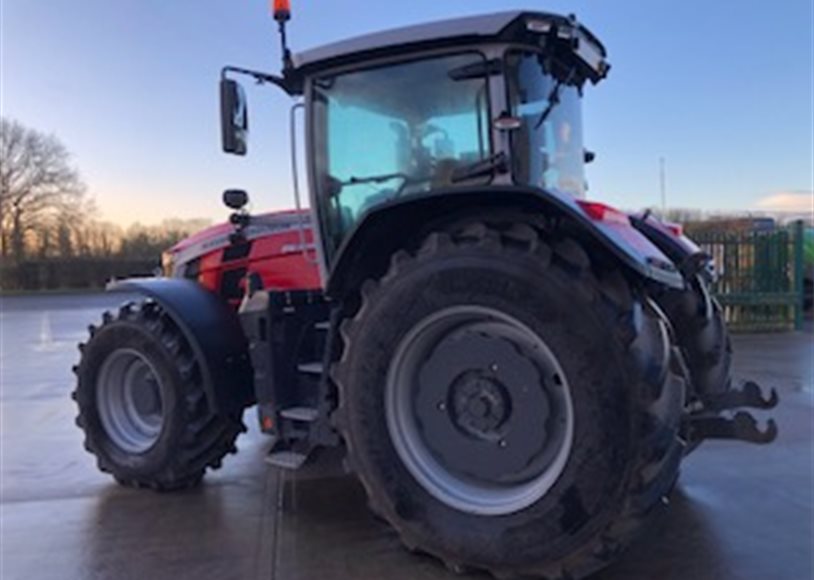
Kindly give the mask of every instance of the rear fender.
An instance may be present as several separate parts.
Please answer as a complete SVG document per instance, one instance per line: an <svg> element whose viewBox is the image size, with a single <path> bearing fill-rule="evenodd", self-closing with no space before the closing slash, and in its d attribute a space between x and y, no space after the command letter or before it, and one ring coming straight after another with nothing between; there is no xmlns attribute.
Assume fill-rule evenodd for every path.
<svg viewBox="0 0 814 580"><path fill-rule="evenodd" d="M692 240L684 234L680 227L672 226L661 221L648 213L641 215L630 216L630 220L632 225L674 262L686 279L690 278L700 273L710 282L715 278L714 266L711 256L705 252Z"/></svg>
<svg viewBox="0 0 814 580"><path fill-rule="evenodd" d="M433 191L430 196L391 200L368 213L346 238L331 260L325 292L332 297L338 297L358 286L368 276L382 273L387 268L389 255L403 247L430 223L443 225L445 218L453 219L461 213L499 211L508 207L530 216L534 214L567 218L580 234L594 240L637 277L673 288L684 288L684 279L672 261L644 235L634 228L626 215L614 210L620 219L596 219L583 206L590 205L569 195L532 188L514 186L500 187L492 186L487 189L479 188L459 188Z"/></svg>
<svg viewBox="0 0 814 580"><path fill-rule="evenodd" d="M136 278L113 282L108 285L108 291L138 292L152 299L162 307L176 324L190 345L200 367L204 388L212 408L222 413L237 412L254 403L253 375L246 342L237 314L213 293L191 280L168 278Z"/></svg>

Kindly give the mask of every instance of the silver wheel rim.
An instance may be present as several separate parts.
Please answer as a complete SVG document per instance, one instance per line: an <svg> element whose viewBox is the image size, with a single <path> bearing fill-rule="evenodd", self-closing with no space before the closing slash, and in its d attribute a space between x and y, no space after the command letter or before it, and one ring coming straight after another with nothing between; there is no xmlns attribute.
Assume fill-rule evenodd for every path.
<svg viewBox="0 0 814 580"><path fill-rule="evenodd" d="M106 358L99 371L96 387L97 408L102 425L112 443L125 452L134 453L143 453L151 448L159 438L163 424L163 408L162 383L153 365L142 353L132 349L122 348L114 351Z"/></svg>
<svg viewBox="0 0 814 580"><path fill-rule="evenodd" d="M409 472L426 491L448 506L467 513L496 516L517 512L537 502L551 489L565 468L571 452L574 429L574 414L569 385L556 357L540 337L516 318L491 308L475 305L460 305L441 310L420 321L399 343L389 368L385 388L385 409L388 432L398 455ZM472 474L468 468L447 464L441 457L454 458L454 448L438 450L444 432L460 438L462 447L467 452L483 450L473 462L486 462L517 441L533 450L528 456L528 464L515 474L485 476L481 473ZM448 368L440 374L432 372L437 353L457 342L461 356L442 359ZM491 360L501 354L505 360L513 361L513 367L502 371ZM430 417L428 401L435 396L438 417ZM505 386L524 374L522 387ZM473 401L479 414L471 421L468 414ZM523 442L525 431L533 434L534 442ZM431 424L436 424L435 436L428 436ZM489 352L477 362L472 362L480 350L480 354ZM457 411L463 399L464 416ZM505 394L513 392L519 396L505 398ZM445 422L452 423L454 430L443 426ZM521 452L520 463L526 458Z"/></svg>

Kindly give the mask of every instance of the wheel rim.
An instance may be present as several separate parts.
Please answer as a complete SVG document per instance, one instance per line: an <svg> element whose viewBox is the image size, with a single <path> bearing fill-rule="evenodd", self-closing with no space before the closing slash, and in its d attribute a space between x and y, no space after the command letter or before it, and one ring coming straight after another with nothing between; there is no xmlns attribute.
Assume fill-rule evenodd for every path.
<svg viewBox="0 0 814 580"><path fill-rule="evenodd" d="M437 499L458 510L479 515L501 515L520 511L541 499L559 478L570 456L574 427L574 415L569 386L557 359L543 340L517 318L484 306L462 305L441 310L420 321L401 341L390 364L385 389L385 409L389 435L402 462L421 486Z"/></svg>
<svg viewBox="0 0 814 580"><path fill-rule="evenodd" d="M134 453L143 453L152 447L159 438L163 424L163 407L162 384L158 374L149 360L142 354L132 349L117 349L107 357L101 367L97 380L96 397L100 420L111 442L124 451Z"/></svg>

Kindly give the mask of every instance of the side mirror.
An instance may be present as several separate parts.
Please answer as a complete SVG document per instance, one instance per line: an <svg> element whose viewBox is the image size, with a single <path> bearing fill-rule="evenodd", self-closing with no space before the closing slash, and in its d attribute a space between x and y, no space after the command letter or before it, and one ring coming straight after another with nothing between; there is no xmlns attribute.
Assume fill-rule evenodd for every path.
<svg viewBox="0 0 814 580"><path fill-rule="evenodd" d="M596 158L596 154L592 151L585 149L584 152L584 162L585 164L589 164L593 162Z"/></svg>
<svg viewBox="0 0 814 580"><path fill-rule="evenodd" d="M225 152L240 155L245 155L247 151L248 133L248 114L245 93L241 85L233 80L223 78L220 82L220 98L221 120L222 146Z"/></svg>
<svg viewBox="0 0 814 580"><path fill-rule="evenodd" d="M247 192L243 190L234 190L230 189L223 192L223 203L229 208L238 211L247 205L249 198Z"/></svg>

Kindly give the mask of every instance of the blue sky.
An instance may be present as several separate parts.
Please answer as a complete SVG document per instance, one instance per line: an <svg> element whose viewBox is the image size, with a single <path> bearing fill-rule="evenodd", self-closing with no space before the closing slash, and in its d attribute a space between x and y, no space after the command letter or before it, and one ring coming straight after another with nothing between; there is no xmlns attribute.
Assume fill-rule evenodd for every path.
<svg viewBox="0 0 814 580"><path fill-rule="evenodd" d="M295 50L382 29L434 19L526 7L575 14L605 42L613 68L607 81L587 91L584 107L585 143L599 155L588 171L592 197L630 209L659 204L659 157L666 157L668 205L713 210L747 209L810 198L812 189L812 71L814 59L812 0L714 0L648 1L644 0L515 2L476 0L412 0L405 2L346 0L294 0L289 39ZM104 218L121 223L154 223L166 217L222 219L227 213L218 200L224 187L246 187L257 210L292 206L288 142L288 98L272 89L250 88L252 139L250 155L241 159L220 153L217 107L217 80L222 64L244 65L276 72L279 66L278 37L264 0L0 0L2 50L0 96L2 114L59 137L68 145Z"/></svg>

